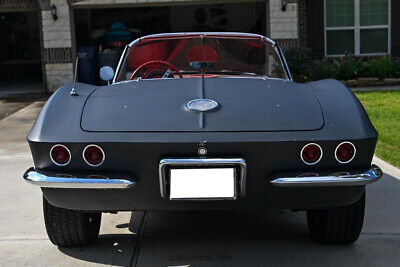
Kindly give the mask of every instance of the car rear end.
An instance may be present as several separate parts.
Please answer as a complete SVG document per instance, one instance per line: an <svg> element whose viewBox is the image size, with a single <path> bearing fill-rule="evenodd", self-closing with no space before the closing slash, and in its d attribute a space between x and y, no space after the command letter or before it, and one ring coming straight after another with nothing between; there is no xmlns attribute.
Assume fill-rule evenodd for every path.
<svg viewBox="0 0 400 267"><path fill-rule="evenodd" d="M83 210L114 211L125 210L190 210L279 208L298 209L339 206L355 202L363 191L363 186L372 178L368 174L376 140L349 140L357 150L354 157L350 162L343 164L336 159L335 152L342 141L332 140L312 140L321 147L321 157L316 164L305 164L301 151L312 142L299 140L273 141L280 136L281 140L285 134L279 133L270 134L269 141L265 141L265 134L255 134L252 138L264 139L264 141L253 141L239 142L233 138L240 139L247 134L210 133L206 142L194 142L189 139L198 139L198 134L189 138L186 133L186 141L172 140L169 134L159 133L152 138L166 138L165 142L154 142L149 140L143 143L127 142L112 143L108 142L94 142L104 153L104 161L99 165L90 164L88 154L83 152L94 145L89 143L61 143L71 152L71 159L67 166L56 165L51 158L50 151L57 143L30 143L35 162L35 169L27 173L26 179L36 179L31 177L36 172L50 177L54 177L53 181L39 180L38 182L50 203L65 208ZM181 197L170 194L179 188L179 173L183 170L192 177L197 177L196 172L206 174L205 178L215 175L214 183L208 179L202 190L221 187L221 195L204 196L205 191L197 191L198 195L187 195ZM350 183L353 174L362 180ZM194 185L201 186L201 178L192 181ZM223 192L227 187L232 188L228 195ZM188 184L188 191L194 189ZM364 180L360 174L367 175ZM108 133L104 136L110 136L115 134ZM178 134L174 139L180 139ZM229 171L224 173L220 169Z"/></svg>
<svg viewBox="0 0 400 267"><path fill-rule="evenodd" d="M324 81L308 85L300 85L282 80L269 80L249 78L212 78L208 79L195 78L191 79L147 80L82 90L80 99L62 96L68 89L59 92L45 106L28 138L36 167L26 173L25 179L42 187L44 194L50 203L65 208L83 210L112 211L125 210L184 210L284 208L302 209L345 205L356 201L362 193L365 185L380 178L377 169L370 168L377 138L377 134L361 106L346 88L337 86L336 82ZM184 105L195 99L201 82L207 97L218 103L218 108L202 112L190 110ZM341 107L336 107L330 100L329 92L336 90L336 99L341 102ZM188 177L190 181L181 178Z"/></svg>

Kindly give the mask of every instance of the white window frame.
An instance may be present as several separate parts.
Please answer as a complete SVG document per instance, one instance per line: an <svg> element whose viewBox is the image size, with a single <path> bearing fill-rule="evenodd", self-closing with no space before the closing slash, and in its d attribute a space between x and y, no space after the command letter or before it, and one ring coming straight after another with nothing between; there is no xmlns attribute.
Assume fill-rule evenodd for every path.
<svg viewBox="0 0 400 267"><path fill-rule="evenodd" d="M360 0L354 0L354 20L355 18L354 26L332 27L327 27L326 10L326 1L330 0L324 0L324 29L325 57L341 57L345 55L343 54L329 55L327 52L327 31L332 30L354 30L354 40L355 46L354 51L356 56L371 56L391 54L391 0L388 0L388 25L376 25L360 26ZM364 29L388 29L388 52L380 53L366 53L360 54L360 32Z"/></svg>

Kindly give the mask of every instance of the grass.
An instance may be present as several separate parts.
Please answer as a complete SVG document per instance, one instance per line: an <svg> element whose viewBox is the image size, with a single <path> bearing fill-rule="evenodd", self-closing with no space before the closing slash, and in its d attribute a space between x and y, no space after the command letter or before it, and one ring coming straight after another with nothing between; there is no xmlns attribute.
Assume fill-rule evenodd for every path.
<svg viewBox="0 0 400 267"><path fill-rule="evenodd" d="M355 92L355 94L362 103L366 110L373 124L379 133L379 137L376 152L377 156L387 162L397 167L400 167L400 91L372 91L368 92Z"/></svg>

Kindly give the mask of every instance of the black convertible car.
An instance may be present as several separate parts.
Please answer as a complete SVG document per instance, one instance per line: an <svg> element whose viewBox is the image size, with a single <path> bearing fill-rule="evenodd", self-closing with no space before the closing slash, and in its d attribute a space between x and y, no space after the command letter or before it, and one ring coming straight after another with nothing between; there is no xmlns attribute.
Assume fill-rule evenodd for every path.
<svg viewBox="0 0 400 267"><path fill-rule="evenodd" d="M342 244L354 242L359 236L363 223L365 200L365 185L381 179L382 173L378 167L371 164L378 135L363 107L350 90L336 80L325 80L304 84L294 83L279 44L263 36L239 33L180 33L147 36L136 40L126 47L115 72L107 66L101 70L101 77L110 82L106 87L72 83L64 85L54 93L43 108L29 134L28 139L35 165L23 175L27 181L41 187L43 195L45 225L50 239L57 246L84 246L95 240L98 235L102 212L142 210L220 210L277 209L306 210L310 234L317 242Z"/></svg>

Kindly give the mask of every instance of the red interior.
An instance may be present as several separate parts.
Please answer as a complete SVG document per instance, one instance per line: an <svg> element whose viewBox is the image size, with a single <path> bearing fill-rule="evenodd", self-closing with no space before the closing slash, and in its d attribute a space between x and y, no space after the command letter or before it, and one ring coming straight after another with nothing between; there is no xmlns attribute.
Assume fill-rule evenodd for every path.
<svg viewBox="0 0 400 267"><path fill-rule="evenodd" d="M176 45L170 42L155 42L151 40L145 41L140 45L135 47L130 54L127 63L130 69L135 69L140 66L147 62L156 60L165 61L169 62L176 57L182 49L186 43L188 39L180 39L182 40L177 40L178 44Z"/></svg>
<svg viewBox="0 0 400 267"><path fill-rule="evenodd" d="M218 55L215 49L211 47L203 45L199 45L190 49L187 55L187 58L188 62L210 62L215 63L218 59Z"/></svg>

